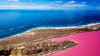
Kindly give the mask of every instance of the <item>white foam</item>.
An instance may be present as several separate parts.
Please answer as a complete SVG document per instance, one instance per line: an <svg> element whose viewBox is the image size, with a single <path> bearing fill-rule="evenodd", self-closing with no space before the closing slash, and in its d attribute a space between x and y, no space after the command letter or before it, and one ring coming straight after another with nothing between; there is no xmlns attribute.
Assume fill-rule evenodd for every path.
<svg viewBox="0 0 100 56"><path fill-rule="evenodd" d="M93 23L91 24L79 26L75 26L69 27L40 27L35 29L61 29L72 28L83 28L87 26L92 26L98 24L100 24L100 23Z"/></svg>

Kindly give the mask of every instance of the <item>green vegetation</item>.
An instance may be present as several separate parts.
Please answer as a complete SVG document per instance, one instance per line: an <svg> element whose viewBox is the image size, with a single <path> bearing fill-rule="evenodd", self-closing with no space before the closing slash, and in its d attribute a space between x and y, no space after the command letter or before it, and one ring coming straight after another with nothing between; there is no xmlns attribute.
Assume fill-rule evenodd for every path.
<svg viewBox="0 0 100 56"><path fill-rule="evenodd" d="M13 55L20 55L21 54L21 50L19 49L14 49L12 52Z"/></svg>

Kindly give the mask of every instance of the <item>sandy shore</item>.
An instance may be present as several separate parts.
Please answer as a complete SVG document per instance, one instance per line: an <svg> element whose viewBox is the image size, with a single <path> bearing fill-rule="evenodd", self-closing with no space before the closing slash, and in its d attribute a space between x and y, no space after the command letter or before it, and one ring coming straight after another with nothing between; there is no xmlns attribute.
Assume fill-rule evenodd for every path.
<svg viewBox="0 0 100 56"><path fill-rule="evenodd" d="M64 29L69 28L67 29L72 28L83 28L96 25L100 24L100 23L92 23L90 24L77 26L65 27L44 27L34 28L37 29Z"/></svg>
<svg viewBox="0 0 100 56"><path fill-rule="evenodd" d="M81 26L67 27L51 27L47 28L46 26L46 28L42 28L32 29L20 34L17 34L13 36L2 39L0 39L0 49L2 52L2 53L6 51L8 51L9 54L14 54L12 50L18 49L17 51L19 51L19 49L18 48L23 47L24 47L23 50L21 50L23 54L19 54L21 55L24 56L22 55L26 56L30 56L35 55L36 56L50 54L58 52L59 50L63 50L63 47L64 49L64 50L69 48L73 46L73 47L76 46L76 42L69 41L68 44L67 41L63 42L65 43L67 44L63 46L62 46L63 44L63 43L62 41L59 45L56 45L59 46L60 45L61 47L56 47L59 49L56 49L55 50L51 52L51 51L47 51L48 52L44 53L45 51L42 51L39 53L36 52L35 54L33 50L36 49L37 52L38 48L34 48L37 46L42 44L42 47L40 46L38 47L41 47L39 50L42 49L46 49L44 48L43 47L44 46L43 43L47 43L46 44L49 48L50 46L47 45L50 44L51 46L51 49L50 50L53 48L54 48L52 44L56 44L54 42L52 43L51 39L56 38L60 38L58 37L73 35L78 33L87 32L96 31L100 30L100 23L95 23L97 24L92 24ZM70 42L75 44L70 44L70 47L68 47L64 48L64 47L65 46L68 46ZM29 53L31 54L26 54ZM62 48L60 49L58 48Z"/></svg>

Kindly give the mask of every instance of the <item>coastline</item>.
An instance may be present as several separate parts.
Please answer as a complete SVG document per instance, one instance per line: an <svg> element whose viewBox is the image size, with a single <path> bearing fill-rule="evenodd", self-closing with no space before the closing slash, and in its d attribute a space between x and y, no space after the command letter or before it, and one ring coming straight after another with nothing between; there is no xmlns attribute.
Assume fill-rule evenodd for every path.
<svg viewBox="0 0 100 56"><path fill-rule="evenodd" d="M3 50L4 53L6 51L8 50L11 53L11 56L13 53L12 52L13 52L13 50L18 49L19 50L18 48L21 48L24 47L22 51L24 52L25 51L25 53L23 53L24 56L27 56L27 54L26 53L31 53L30 55L28 55L29 56L33 55L33 54L37 56L39 56L39 55L43 55L43 54L47 55L49 53L49 54L52 54L58 52L59 50L58 50L60 48L60 50L63 50L63 47L65 51L66 49L73 48L70 46L70 47L66 47L65 49L64 46L62 46L62 42L59 45L61 44L61 47L57 47L58 49L55 49L55 51L47 51L45 54L44 51L41 51L41 53L36 53L34 54L34 52L33 53L31 53L35 49L37 51L39 50L35 48L37 45L44 45L44 43L49 44L54 48L52 44L55 44L55 42L52 43L52 39L54 39L54 38L59 38L63 36L75 35L74 34L83 33L83 32L99 31L100 30L100 23L95 23L95 24L88 24L88 25L83 25L83 26L73 26L73 27L47 27L45 28L45 27L42 27L42 28L36 28L36 29L32 28L22 33L18 34L6 38L0 39L0 51L2 51ZM72 45L74 47L76 46L76 42L73 42L73 41L68 41L72 43L75 43L73 45L71 44L70 45ZM43 48L43 46L42 47L41 49L43 49L44 50L45 48ZM64 42L63 43L67 43L67 41ZM48 48L51 46L48 46ZM57 42L56 44L58 44ZM28 52L29 50L30 52ZM57 51L55 52L55 51ZM67 45L67 44L66 44ZM40 47L41 47L41 46ZM40 50L40 49L39 49ZM11 51L10 51L11 50Z"/></svg>
<svg viewBox="0 0 100 56"><path fill-rule="evenodd" d="M89 27L96 25L100 24L100 23L89 23L91 24L77 26L64 27L41 27L31 28L27 30L17 34L11 36L14 36L19 35L25 32L30 32L28 31L34 30L47 29L70 29L79 28L83 28L87 27L91 26ZM10 35L9 37L11 37ZM2 39L4 39L3 37Z"/></svg>
<svg viewBox="0 0 100 56"><path fill-rule="evenodd" d="M16 35L19 35L25 32L32 30L45 29L70 29L74 28L72 29L77 28L82 28L95 25L98 24L100 24L100 23L91 23L89 24L76 26L72 26L68 27L70 26L62 27L64 26L56 27L37 27L33 28L33 27L22 32L20 32L16 34L12 35L2 38L0 38L1 39L2 39Z"/></svg>
<svg viewBox="0 0 100 56"><path fill-rule="evenodd" d="M83 28L88 26L92 26L98 24L100 24L100 23L91 23L89 24L76 26L64 27L39 27L30 29L30 30L35 29L60 29L73 28Z"/></svg>

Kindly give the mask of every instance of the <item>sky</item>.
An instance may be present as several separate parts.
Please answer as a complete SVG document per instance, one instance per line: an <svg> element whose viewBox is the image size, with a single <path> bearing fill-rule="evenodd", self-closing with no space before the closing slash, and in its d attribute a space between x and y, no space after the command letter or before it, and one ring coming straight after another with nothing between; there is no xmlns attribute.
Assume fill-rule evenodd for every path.
<svg viewBox="0 0 100 56"><path fill-rule="evenodd" d="M0 0L0 9L74 9L72 8L77 9L84 9L82 8L87 9L88 8L89 9L93 9L95 7L96 8L100 8L100 5L99 7L100 4L99 4L100 0Z"/></svg>

